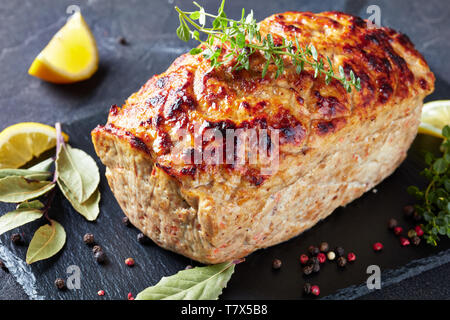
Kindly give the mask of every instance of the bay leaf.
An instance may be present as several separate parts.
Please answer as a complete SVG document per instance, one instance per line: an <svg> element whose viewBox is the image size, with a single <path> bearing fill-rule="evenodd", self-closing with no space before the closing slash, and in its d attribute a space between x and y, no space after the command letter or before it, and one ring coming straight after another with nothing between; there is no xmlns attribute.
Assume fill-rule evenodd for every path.
<svg viewBox="0 0 450 320"><path fill-rule="evenodd" d="M26 169L0 169L0 179L3 178L10 176L16 176L25 177L26 179L33 180L41 181L42 180L47 180L51 175L51 173L46 171L41 171Z"/></svg>
<svg viewBox="0 0 450 320"><path fill-rule="evenodd" d="M53 158L49 158L45 160L41 162L40 162L33 166L27 169L37 171L50 171L51 164L54 162Z"/></svg>
<svg viewBox="0 0 450 320"><path fill-rule="evenodd" d="M51 220L51 224L47 224L40 227L35 233L29 245L26 255L26 262L29 264L52 257L62 249L65 243L66 239L66 234L64 228L59 223L54 220Z"/></svg>
<svg viewBox="0 0 450 320"><path fill-rule="evenodd" d="M39 209L37 210L44 208L44 204L41 201L37 200L34 200L30 201L26 201L19 204L16 209Z"/></svg>
<svg viewBox="0 0 450 320"><path fill-rule="evenodd" d="M46 193L55 187L55 183L48 181L40 181L28 180L23 177L17 176L9 176L4 178L0 179L0 201L4 202L15 203L33 199L38 197Z"/></svg>
<svg viewBox="0 0 450 320"><path fill-rule="evenodd" d="M74 209L83 216L89 221L94 221L98 216L100 211L99 209L100 193L98 189L94 191L94 192L89 199L82 203L79 202L67 187L64 182L58 179L58 184L62 192L66 198L71 204Z"/></svg>
<svg viewBox="0 0 450 320"><path fill-rule="evenodd" d="M0 234L2 234L13 229L33 221L38 219L42 217L43 212L39 210L26 208L22 208L9 212L5 214L0 217Z"/></svg>
<svg viewBox="0 0 450 320"><path fill-rule="evenodd" d="M86 153L82 150L70 147L69 145L63 145L61 148L56 161L56 167L58 178L62 180L67 188L68 188L79 203L82 203L89 199L97 188L100 180L99 170L95 161Z"/></svg>
<svg viewBox="0 0 450 320"><path fill-rule="evenodd" d="M154 286L148 288L139 293L136 297L137 300L211 300L219 297L234 271L235 263L231 262L225 262L225 263L190 269L181 271L174 275L169 277L164 277Z"/></svg>

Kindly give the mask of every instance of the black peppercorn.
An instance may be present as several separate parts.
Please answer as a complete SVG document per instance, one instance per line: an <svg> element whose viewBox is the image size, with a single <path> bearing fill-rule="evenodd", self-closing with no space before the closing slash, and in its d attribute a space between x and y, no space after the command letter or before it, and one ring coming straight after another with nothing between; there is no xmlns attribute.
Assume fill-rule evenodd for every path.
<svg viewBox="0 0 450 320"><path fill-rule="evenodd" d="M345 251L343 247L336 247L335 252L339 258L340 257L341 257L345 255Z"/></svg>
<svg viewBox="0 0 450 320"><path fill-rule="evenodd" d="M98 263L103 264L106 260L106 256L104 252L100 250L101 251L97 251L94 255L95 258Z"/></svg>
<svg viewBox="0 0 450 320"><path fill-rule="evenodd" d="M348 263L347 262L346 258L341 256L341 257L338 258L337 261L339 267L346 267L344 266Z"/></svg>
<svg viewBox="0 0 450 320"><path fill-rule="evenodd" d="M90 233L86 233L83 237L83 240L85 244L89 245L93 245L95 241L94 239L94 235Z"/></svg>
<svg viewBox="0 0 450 320"><path fill-rule="evenodd" d="M310 247L309 245L308 252L313 256L314 256L318 254L320 252L318 247L311 245Z"/></svg>
<svg viewBox="0 0 450 320"><path fill-rule="evenodd" d="M313 257L309 260L309 264L313 265L317 264L321 263L320 262L318 258L319 257Z"/></svg>
<svg viewBox="0 0 450 320"><path fill-rule="evenodd" d="M315 263L314 265L313 263L313 272L317 273L318 272L320 271L320 265L319 263Z"/></svg>
<svg viewBox="0 0 450 320"><path fill-rule="evenodd" d="M125 225L127 227L129 227L131 224L128 217L127 218L126 216L122 218L122 222L124 226Z"/></svg>
<svg viewBox="0 0 450 320"><path fill-rule="evenodd" d="M308 265L304 267L303 270L304 275L310 275L313 271L314 268L313 265Z"/></svg>
<svg viewBox="0 0 450 320"><path fill-rule="evenodd" d="M420 237L416 236L415 235L412 239L413 244L417 246L419 245L421 241Z"/></svg>
<svg viewBox="0 0 450 320"><path fill-rule="evenodd" d="M126 37L121 36L120 38L119 36L117 40L119 44L123 45L127 45L128 43L126 39L124 38Z"/></svg>
<svg viewBox="0 0 450 320"><path fill-rule="evenodd" d="M319 247L320 251L324 253L327 253L329 250L329 244L326 242L322 242Z"/></svg>
<svg viewBox="0 0 450 320"><path fill-rule="evenodd" d="M413 206L411 205L407 205L403 208L403 212L406 217L412 217L413 213L414 215L415 210Z"/></svg>
<svg viewBox="0 0 450 320"><path fill-rule="evenodd" d="M389 218L388 224L388 228L391 229L395 229L393 228L397 227L398 223L396 219L392 218L390 220Z"/></svg>
<svg viewBox="0 0 450 320"><path fill-rule="evenodd" d="M137 241L141 244L147 244L151 241L150 240L147 236L142 233L139 233L137 236Z"/></svg>
<svg viewBox="0 0 450 320"><path fill-rule="evenodd" d="M65 281L61 278L57 278L55 281L55 285L59 290L63 290L65 287Z"/></svg>
<svg viewBox="0 0 450 320"><path fill-rule="evenodd" d="M303 289L305 294L307 294L307 295L311 293L311 284L309 283L305 283Z"/></svg>
<svg viewBox="0 0 450 320"><path fill-rule="evenodd" d="M23 244L22 236L18 233L14 233L13 235L12 233L11 239L12 243L16 245L20 245Z"/></svg>
<svg viewBox="0 0 450 320"><path fill-rule="evenodd" d="M414 211L413 218L414 221L418 222L422 220L422 216L416 211Z"/></svg>
<svg viewBox="0 0 450 320"><path fill-rule="evenodd" d="M92 249L92 250L94 254L98 252L102 251L102 249L99 245L95 245Z"/></svg>
<svg viewBox="0 0 450 320"><path fill-rule="evenodd" d="M276 270L280 269L282 264L281 260L277 259L274 259L272 263L272 268Z"/></svg>

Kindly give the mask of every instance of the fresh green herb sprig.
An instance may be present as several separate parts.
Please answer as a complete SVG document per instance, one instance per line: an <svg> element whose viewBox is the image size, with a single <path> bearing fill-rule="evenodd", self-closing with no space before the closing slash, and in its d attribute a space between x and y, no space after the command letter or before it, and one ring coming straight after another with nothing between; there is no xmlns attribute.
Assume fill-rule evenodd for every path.
<svg viewBox="0 0 450 320"><path fill-rule="evenodd" d="M410 186L407 191L416 197L419 202L415 207L417 213L423 217L426 223L423 224L424 236L429 244L436 246L440 239L439 236L446 236L450 238L450 126L445 126L442 130L442 135L444 136L444 140L441 145L442 157L436 157L430 152L425 154L425 161L428 167L421 172L430 182L424 191L415 186Z"/></svg>
<svg viewBox="0 0 450 320"><path fill-rule="evenodd" d="M263 37L259 30L259 25L254 18L253 11L246 15L245 9L242 9L241 20L229 19L224 11L225 0L223 0L216 15L205 12L204 8L197 3L193 2L199 9L195 11L183 11L177 7L174 7L179 14L180 25L177 29L177 34L180 39L187 42L191 38L200 42L202 47L193 48L190 53L194 55L201 54L210 61L211 66L215 68L235 60L233 70L250 69L250 56L257 51L262 52L266 60L261 74L264 78L271 63L276 66L276 79L284 72L285 66L283 57L290 57L296 68L296 73L301 73L307 64L313 69L315 78L320 74L324 74L326 84L330 83L333 78L341 82L347 91L351 92L353 86L358 92L361 88L360 80L351 70L347 78L342 65L338 69L340 74L334 74L332 62L328 56L325 61L319 55L315 47L311 44L302 48L296 37L294 42L283 38L281 44L275 44L273 37L270 33ZM212 27L205 27L207 17L213 19ZM206 40L201 40L200 33L207 34ZM229 49L227 53L222 56L225 49ZM221 44L216 47L217 43Z"/></svg>
<svg viewBox="0 0 450 320"><path fill-rule="evenodd" d="M21 226L36 220L41 219L46 222L34 233L26 254L26 262L29 264L52 257L62 249L66 241L66 234L63 226L49 216L49 211L55 195L57 185L76 211L90 221L95 220L99 213L100 194L98 187L100 179L99 170L94 160L82 150L71 147L65 143L61 131L61 125L56 123L56 154L54 158L50 158L28 169L0 169L0 202L18 203L16 209L0 216L0 235ZM53 173L49 170L53 162L55 166ZM42 203L38 198L43 199Z"/></svg>

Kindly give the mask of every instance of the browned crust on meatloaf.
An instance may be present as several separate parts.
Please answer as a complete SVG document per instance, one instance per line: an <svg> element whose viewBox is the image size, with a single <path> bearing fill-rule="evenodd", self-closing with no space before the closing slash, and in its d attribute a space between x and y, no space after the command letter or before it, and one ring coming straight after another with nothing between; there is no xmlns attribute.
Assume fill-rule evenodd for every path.
<svg viewBox="0 0 450 320"><path fill-rule="evenodd" d="M215 263L244 256L257 249L278 243L298 234L329 214L337 207L352 201L390 174L401 163L417 131L423 98L434 90L434 77L424 60L406 36L387 28L368 28L364 20L338 12L311 13L287 12L274 15L261 22L261 33L271 33L276 41L297 37L302 46L312 43L323 57L329 56L335 67L342 65L347 75L352 71L361 79L361 90L347 93L339 81L326 85L322 76L315 79L310 68L298 75L289 60L285 61L286 69L283 75L275 79L275 68L271 66L266 76L260 78L264 59L257 53L251 56L251 70L232 71L230 64L214 70L201 56L182 55L164 73L153 77L121 107L112 106L106 126L98 126L92 133L93 142L99 156L107 167L108 181L122 208L134 224L161 246L206 263ZM173 128L183 128L192 133L196 124L221 130L243 128L280 129L280 168L272 175L261 175L260 163L238 167L231 165L184 164L174 161L180 157Z"/></svg>

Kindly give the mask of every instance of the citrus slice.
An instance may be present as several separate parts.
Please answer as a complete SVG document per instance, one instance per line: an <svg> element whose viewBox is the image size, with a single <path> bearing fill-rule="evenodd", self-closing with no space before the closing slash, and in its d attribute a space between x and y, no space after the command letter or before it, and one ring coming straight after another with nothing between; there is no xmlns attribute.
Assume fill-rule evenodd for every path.
<svg viewBox="0 0 450 320"><path fill-rule="evenodd" d="M443 138L442 133L442 128L446 125L450 125L450 100L439 100L424 104L422 111L421 123L419 127L419 133L422 133L438 137Z"/></svg>
<svg viewBox="0 0 450 320"><path fill-rule="evenodd" d="M98 52L95 39L80 12L76 12L71 16L67 22L53 37L47 45L34 60L28 71L29 74L37 77L43 80L55 83L71 83L84 80L90 78L96 71L98 67Z"/></svg>
<svg viewBox="0 0 450 320"><path fill-rule="evenodd" d="M50 126L39 123L31 122L22 122L8 127L1 132L0 133L0 168L19 168L35 157L56 146L56 129ZM64 132L62 137L67 141L69 137Z"/></svg>

